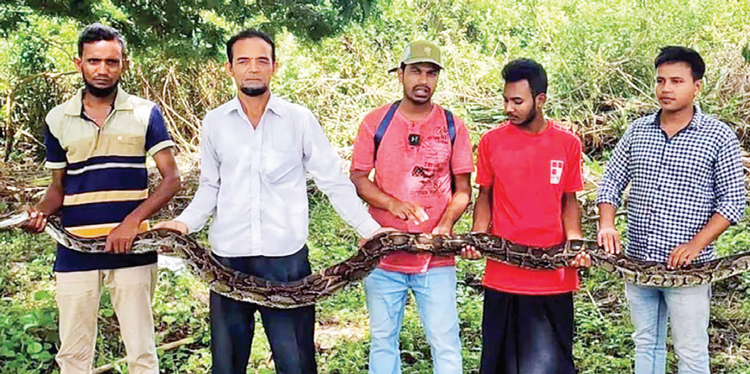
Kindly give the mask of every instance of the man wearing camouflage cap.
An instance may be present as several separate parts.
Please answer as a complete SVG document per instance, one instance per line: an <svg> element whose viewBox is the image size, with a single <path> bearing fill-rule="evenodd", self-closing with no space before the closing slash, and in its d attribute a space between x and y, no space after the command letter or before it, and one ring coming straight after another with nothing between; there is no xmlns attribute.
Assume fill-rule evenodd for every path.
<svg viewBox="0 0 750 374"><path fill-rule="evenodd" d="M470 200L470 177L473 167L469 135L463 121L431 101L442 67L440 50L435 44L425 41L416 41L406 46L399 67L394 68L403 87L403 99L374 109L364 118L355 141L350 174L359 194L370 206L370 213L381 226L408 232L420 232L450 235L454 224L465 210ZM431 350L435 373L453 374L462 372L461 348L455 292L456 278L454 258L401 252L384 256L376 269L364 281L367 303L370 315L371 342L368 372L375 374L400 374L399 334L408 290L413 291ZM369 179L370 172L375 169L374 181Z"/></svg>

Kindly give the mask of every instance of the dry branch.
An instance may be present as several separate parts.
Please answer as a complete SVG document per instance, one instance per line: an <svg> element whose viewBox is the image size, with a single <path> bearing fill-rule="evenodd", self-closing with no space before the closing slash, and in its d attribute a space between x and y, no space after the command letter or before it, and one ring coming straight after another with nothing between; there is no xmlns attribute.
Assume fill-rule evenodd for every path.
<svg viewBox="0 0 750 374"><path fill-rule="evenodd" d="M162 352L174 349L184 345L186 345L194 343L194 337L188 337L183 339L165 344L157 348L157 352ZM111 363L98 367L93 370L92 374L99 374L107 372L114 369L116 365L122 364L126 362L127 358L121 358Z"/></svg>

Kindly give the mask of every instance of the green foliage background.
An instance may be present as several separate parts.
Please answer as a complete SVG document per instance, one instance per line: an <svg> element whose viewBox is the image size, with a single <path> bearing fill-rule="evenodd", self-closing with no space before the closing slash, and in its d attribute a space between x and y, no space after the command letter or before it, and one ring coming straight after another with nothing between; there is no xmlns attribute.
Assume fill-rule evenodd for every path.
<svg viewBox="0 0 750 374"><path fill-rule="evenodd" d="M7 146L13 141L4 170L18 164L38 165L44 152L39 143L44 115L81 85L77 74L54 76L73 70L77 34L87 22L98 21L118 26L128 39L133 66L122 82L128 90L161 104L179 149L188 155L196 151L202 115L234 95L233 85L222 72L224 40L242 27L259 27L274 33L277 41L280 69L272 85L276 94L309 107L317 115L330 138L346 158L359 121L369 110L401 96L396 77L385 72L397 62L404 44L419 37L441 44L447 64L435 100L467 120L475 144L482 132L503 120L500 70L508 60L527 56L544 63L550 77L549 116L565 123L584 139L589 179L594 182L605 164L610 149L632 119L657 107L652 97L653 59L661 46L675 44L691 46L701 53L709 66L699 106L733 125L744 146L750 118L750 66L741 55L750 40L750 0L589 0L491 0L328 1L172 0L140 1L0 1L0 143ZM47 238L15 233L0 233L0 301L0 373L55 373L53 357L58 345L53 273L54 248ZM620 281L594 269L586 274L582 290L576 296L576 362L582 373L624 373L632 370L632 331ZM192 336L194 342L160 354L163 373L206 373L210 365L206 288L189 273L162 270L154 306L159 345ZM365 373L368 350L367 317L361 287L356 285L318 305L318 360L321 373ZM714 373L750 373L750 317L749 277L743 276L715 286L711 346ZM348 257L355 250L356 235L340 220L322 195L311 193L311 256L316 269ZM465 373L477 373L481 342L481 262L459 261L459 302ZM401 347L405 373L431 373L430 352L412 301L405 316ZM105 292L102 302L96 367L125 356L115 317ZM248 373L273 373L267 343L259 326ZM750 247L746 221L719 238L719 250L725 254ZM457 232L469 231L468 214L459 224ZM670 372L674 371L676 359L670 355ZM590 193L580 197L585 202L593 198ZM126 371L121 363L114 371Z"/></svg>

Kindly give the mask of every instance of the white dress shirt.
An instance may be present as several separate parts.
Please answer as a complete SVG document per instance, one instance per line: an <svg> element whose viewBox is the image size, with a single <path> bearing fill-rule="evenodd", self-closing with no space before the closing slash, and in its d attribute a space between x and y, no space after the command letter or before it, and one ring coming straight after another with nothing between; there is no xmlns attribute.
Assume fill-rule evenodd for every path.
<svg viewBox="0 0 750 374"><path fill-rule="evenodd" d="M325 193L340 216L364 237L369 237L381 227L370 216L351 182L342 169L342 161L330 144L318 122L310 110L272 95L257 127L253 129L237 97L208 113L203 121L201 148L201 168L200 185L191 203L175 220L186 223L191 233L200 230L213 214L214 218L209 231L209 239L213 252L224 257L261 256L277 257L290 255L301 249L308 237L308 204L305 174L310 174L321 191Z"/></svg>

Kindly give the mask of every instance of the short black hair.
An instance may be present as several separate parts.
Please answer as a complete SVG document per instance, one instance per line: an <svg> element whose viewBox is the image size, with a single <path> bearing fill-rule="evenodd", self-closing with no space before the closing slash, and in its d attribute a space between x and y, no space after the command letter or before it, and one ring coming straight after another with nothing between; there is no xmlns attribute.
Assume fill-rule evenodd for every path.
<svg viewBox="0 0 750 374"><path fill-rule="evenodd" d="M119 32L118 30L112 27L103 25L99 23L93 23L93 24L86 26L79 36L78 43L78 56L81 57L83 53L84 44L97 42L100 41L110 41L115 40L119 42L122 48L122 53L123 57L126 56L126 44L125 40Z"/></svg>
<svg viewBox="0 0 750 374"><path fill-rule="evenodd" d="M506 83L511 83L526 80L530 85L533 97L547 92L548 82L546 71L539 63L531 59L521 58L510 62L502 69L502 77Z"/></svg>
<svg viewBox="0 0 750 374"><path fill-rule="evenodd" d="M705 71L705 64L699 53L694 50L693 49L681 46L668 46L661 48L660 52L656 58L655 57L654 65L656 69L663 64L682 62L687 63L691 68L693 80L698 80L703 78Z"/></svg>
<svg viewBox="0 0 750 374"><path fill-rule="evenodd" d="M272 38L267 34L259 30L253 29L247 29L236 34L229 39L226 44L226 51L229 63L232 64L233 56L233 45L237 42L244 39L257 38L261 39L271 46L272 50L272 62L275 62L276 57L275 48L275 44Z"/></svg>

